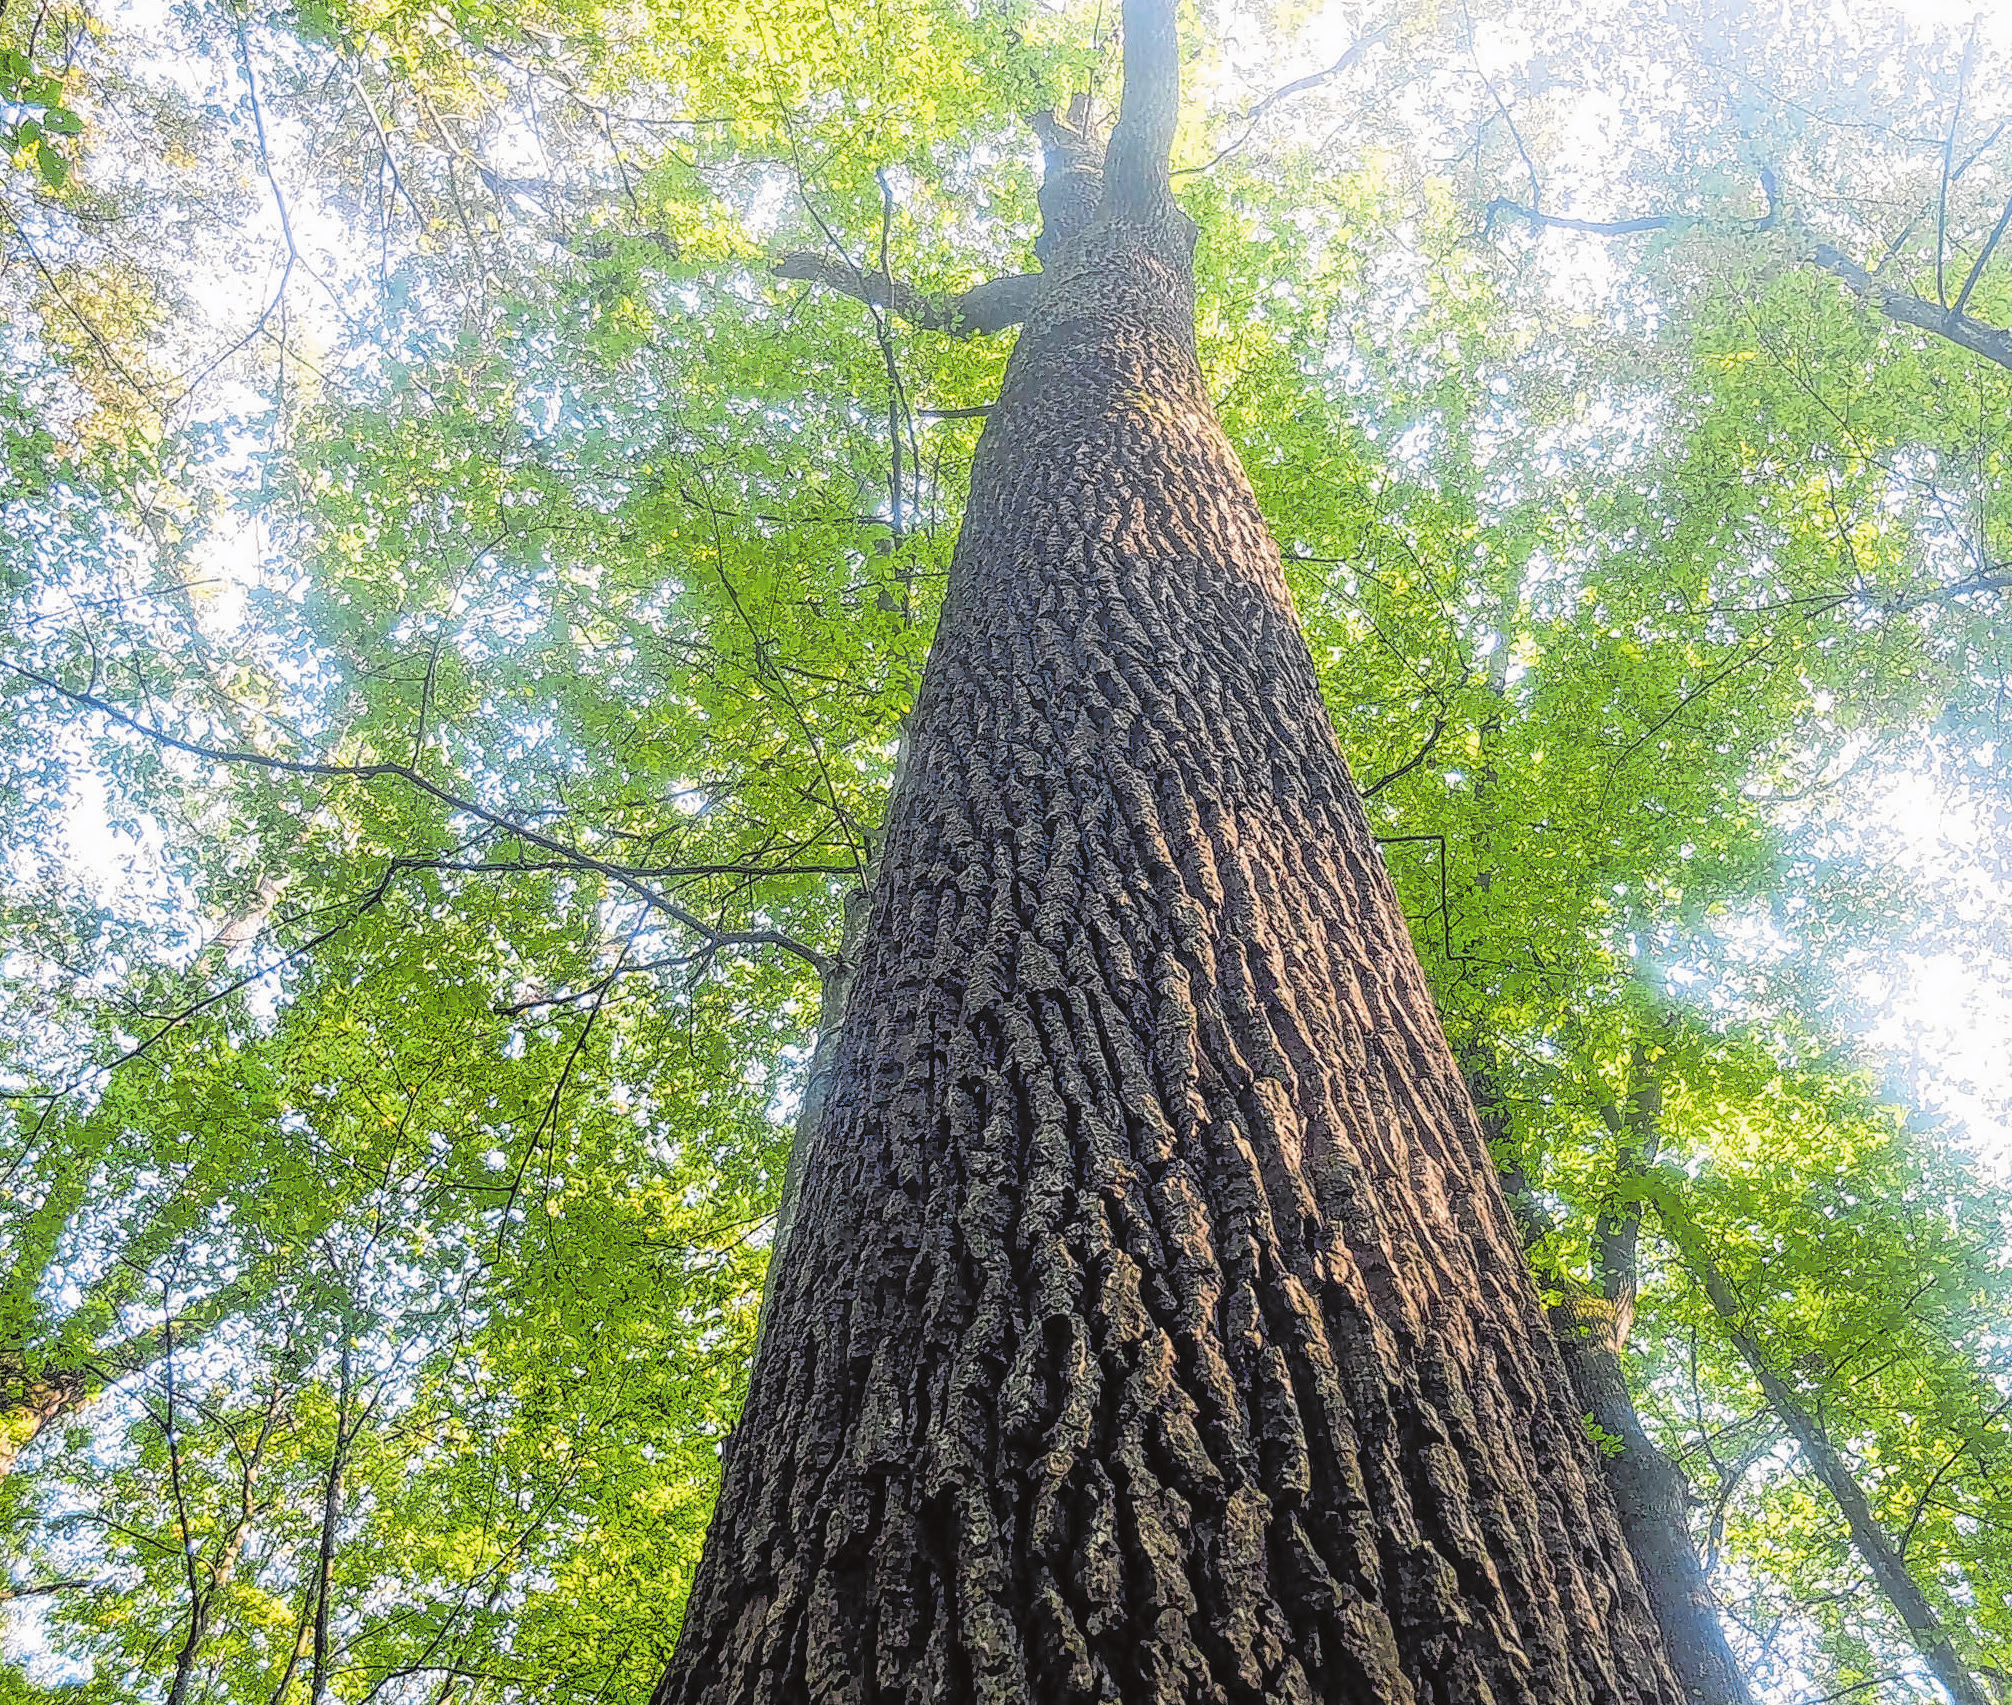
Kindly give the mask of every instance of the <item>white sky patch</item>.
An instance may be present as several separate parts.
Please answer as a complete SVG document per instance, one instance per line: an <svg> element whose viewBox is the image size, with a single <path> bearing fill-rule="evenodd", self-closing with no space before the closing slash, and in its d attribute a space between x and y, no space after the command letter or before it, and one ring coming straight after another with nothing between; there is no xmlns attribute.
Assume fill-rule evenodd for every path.
<svg viewBox="0 0 2012 1705"><path fill-rule="evenodd" d="M1974 805L1951 795L1926 775L1903 776L1866 806L1869 829L1897 840L1923 889L1941 896L1955 927L1974 925L1975 938L1957 947L1934 943L1858 973L1854 990L1872 1018L1867 1040L1907 1068L1913 1093L1926 1105L1960 1122L1977 1156L2001 1175L2012 1175L2012 947L1990 927L1994 919L2012 918L2012 888L1990 858L2001 830Z"/></svg>

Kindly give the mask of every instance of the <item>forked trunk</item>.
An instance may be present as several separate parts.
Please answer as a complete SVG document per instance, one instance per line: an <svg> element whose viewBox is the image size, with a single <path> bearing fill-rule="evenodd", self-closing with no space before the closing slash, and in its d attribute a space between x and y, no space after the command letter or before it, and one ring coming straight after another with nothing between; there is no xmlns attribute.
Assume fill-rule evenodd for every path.
<svg viewBox="0 0 2012 1705"><path fill-rule="evenodd" d="M1174 58L1166 0L1126 5L1126 95L1095 218L1056 241L980 449L948 598L914 717L857 974L772 1282L747 1409L661 1705L830 1701L1257 1701L1381 1705L1680 1705L1467 1099L1336 743L1270 539L1204 390L1194 348L1190 228L1165 191Z"/></svg>

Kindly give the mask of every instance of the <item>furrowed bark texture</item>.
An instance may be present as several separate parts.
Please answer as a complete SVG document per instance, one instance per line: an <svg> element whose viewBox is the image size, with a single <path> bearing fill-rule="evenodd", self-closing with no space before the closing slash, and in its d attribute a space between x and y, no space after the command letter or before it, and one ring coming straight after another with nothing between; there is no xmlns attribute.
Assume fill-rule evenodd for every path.
<svg viewBox="0 0 2012 1705"><path fill-rule="evenodd" d="M1681 1705L1470 1109L1334 738L1270 539L1204 390L1193 347L1191 228L1164 197L1134 217L1102 216L1055 248L981 445L947 603L912 723L858 972L767 1306L749 1400L661 1705L922 1701L1350 1702L1371 1705Z"/></svg>

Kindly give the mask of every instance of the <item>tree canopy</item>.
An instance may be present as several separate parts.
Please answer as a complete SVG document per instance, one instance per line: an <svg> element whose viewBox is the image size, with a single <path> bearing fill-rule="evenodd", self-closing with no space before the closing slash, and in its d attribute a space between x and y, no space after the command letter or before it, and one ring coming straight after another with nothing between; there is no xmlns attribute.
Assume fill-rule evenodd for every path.
<svg viewBox="0 0 2012 1705"><path fill-rule="evenodd" d="M643 1700L664 1668L739 1407L797 1103L850 903L865 885L982 424L1011 342L971 287L1033 266L1043 114L1107 119L1118 76L1112 7L951 1L85 6L0 11L0 446L5 944L0 967L0 1427L10 1700ZM1990 15L1729 0L1205 9L1192 19L1173 187L1197 225L1203 370L1286 559L1328 700L1553 1301L1616 1279L1636 1407L1691 1483L1690 1526L1758 1697L1934 1700L1940 1683L1863 1542L1876 1528L1972 1675L2012 1687L2003 1078L1950 1087L1868 1007L1959 971L1978 1024L2007 1015L2012 641L2012 32Z"/></svg>

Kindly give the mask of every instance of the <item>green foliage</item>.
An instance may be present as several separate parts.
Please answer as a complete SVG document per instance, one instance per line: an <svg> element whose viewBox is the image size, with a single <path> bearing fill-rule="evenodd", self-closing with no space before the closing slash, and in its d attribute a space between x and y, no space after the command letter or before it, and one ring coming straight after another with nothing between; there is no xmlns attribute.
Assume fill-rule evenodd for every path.
<svg viewBox="0 0 2012 1705"><path fill-rule="evenodd" d="M38 69L27 55L11 48L0 49L0 108L10 109L0 121L0 144L15 161L30 160L46 185L58 190L68 182L71 166L58 140L80 136L83 126L79 115L66 104L62 78Z"/></svg>
<svg viewBox="0 0 2012 1705"><path fill-rule="evenodd" d="M940 292L1030 265L1037 167L1024 114L1116 75L1095 11L940 3L426 6L372 0L170 18L171 60L133 24L67 20L62 83L6 59L21 184L8 190L0 589L7 600L0 918L0 1410L14 1587L17 1631L0 1699L205 1698L645 1699L671 1643L738 1403L821 964L865 875L1006 339L951 342L769 275L775 253L812 246ZM1743 135L1773 137L1799 206L1835 240L1939 187L1919 166L1793 116L1863 99L1873 55L1904 103L1948 46L1873 29L1819 89L1795 19L1720 21L1794 98L1714 83L1671 12L1691 91L1671 109L1630 11L1540 18L1552 65L1501 79L1514 137L1471 74L1522 13L1417 19L1335 82L1245 119L1292 70L1218 35L1199 43L1181 195L1201 227L1201 358L1281 545L1316 660L1457 1050L1499 1098L1497 1141L1554 1221L1533 1257L1555 1284L1590 1274L1603 1221L1640 1212L1645 1249L1632 1358L1648 1421L1700 1486L1699 1530L1758 1675L1793 1691L1910 1673L1900 1637L1671 1240L1662 1210L1698 1228L1745 1304L1744 1329L1814 1403L1974 1662L2006 1667L2002 1200L1932 1119L1903 1117L1856 1029L1842 970L1925 941L1990 948L1991 908L1926 887L1855 823L1877 778L1920 771L1984 811L2006 804L2006 372L1872 314L1779 230L1745 230ZM1611 74L1667 122L1627 136L1611 192L1693 210L1594 296L1484 210L1564 148L1566 92ZM1988 147L1949 192L1945 241L1980 253L2004 167ZM1616 1139L1648 1083L1663 1104L1654 1162ZM2004 255L1980 271L1972 313L2008 301ZM1866 189L1809 208L1847 167Z"/></svg>

